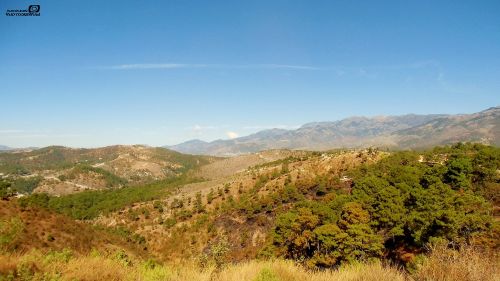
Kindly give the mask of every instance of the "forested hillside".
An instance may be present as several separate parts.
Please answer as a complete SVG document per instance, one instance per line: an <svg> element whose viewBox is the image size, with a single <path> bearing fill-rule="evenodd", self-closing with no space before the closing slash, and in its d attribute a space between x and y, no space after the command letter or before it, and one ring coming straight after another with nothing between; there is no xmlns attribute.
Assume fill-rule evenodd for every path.
<svg viewBox="0 0 500 281"><path fill-rule="evenodd" d="M301 261L309 267L334 267L357 260L388 259L404 264L413 262L416 256L425 252L426 245L442 242L452 245L471 244L497 248L499 229L493 215L498 203L500 149L481 145L460 145L443 147L423 152L399 152L388 155L373 150L361 152L353 157L342 158L342 154L329 156L339 160L340 168L323 170L305 168L308 161L320 162L327 154L312 156L307 159L294 159L255 171L253 184L248 185L245 181L230 183L228 190L219 189L209 193L202 199L200 193L187 202L174 204L172 214L166 221L167 226L174 228L172 239L166 239L165 245L190 244L202 251L209 249L212 243L229 243L228 253L232 258L281 257ZM200 243L201 233L206 232L207 244ZM196 239L190 241L190 235L196 233ZM356 163L348 169L347 162ZM227 241L220 241L221 237L226 237Z"/></svg>
<svg viewBox="0 0 500 281"><path fill-rule="evenodd" d="M425 151L384 152L377 149L285 153L286 157L251 166L232 175L208 180L193 177L193 173L143 186L103 191L90 191L59 197L36 194L16 200L10 199L8 204L17 204L22 208L41 208L91 223L97 227L125 237L133 244L145 249L148 257L155 260L156 268L169 271L159 264L185 264L187 260L194 261L194 269L184 268L174 274L203 274L209 270L208 278L219 278L233 270L244 270L243 267L231 269L227 264L257 260L284 259L292 261L296 265L268 264L269 273L258 263L253 265L260 274L279 277L264 280L290 280L283 277L284 272L301 270L315 278L308 270L346 268L360 262L381 276L385 274L394 278L411 278L419 280L436 280L441 273L452 277L438 280L494 280L499 273L493 269L485 270L498 262L498 254L500 229L498 221L500 178L500 149L492 146L460 143L452 146L438 147ZM335 280L342 273L328 271L324 278ZM131 264L131 274L145 275L136 266ZM475 274L482 279L466 278L459 274ZM107 261L113 257L106 254L100 257ZM225 165L241 162L224 160ZM377 262L382 262L382 267L375 270Z"/></svg>
<svg viewBox="0 0 500 281"><path fill-rule="evenodd" d="M69 194L89 190L102 190L127 186L133 186L176 177L188 171L212 162L217 158L212 157L188 155L162 148L156 148L137 145L135 146L113 146L91 149L79 149L55 146L29 151L17 151L0 153L0 177L11 183L11 188L18 193L27 194L34 192L41 192L56 195Z"/></svg>

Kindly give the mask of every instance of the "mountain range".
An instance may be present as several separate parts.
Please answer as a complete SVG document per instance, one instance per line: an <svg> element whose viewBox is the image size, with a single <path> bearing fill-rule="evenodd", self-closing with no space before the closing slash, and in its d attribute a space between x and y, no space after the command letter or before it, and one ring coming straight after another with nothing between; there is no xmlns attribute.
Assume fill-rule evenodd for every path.
<svg viewBox="0 0 500 281"><path fill-rule="evenodd" d="M0 145L0 151L6 151L14 149L12 148L4 145Z"/></svg>
<svg viewBox="0 0 500 281"><path fill-rule="evenodd" d="M384 147L394 149L417 149L463 141L476 142L496 145L500 145L500 107L496 106L474 114L457 114L453 115L439 114L422 115L410 114L397 116L351 117L337 121L308 123L295 130L277 129L265 130L246 136L228 140L217 140L210 142L199 140L191 140L180 144L164 147L183 153L207 155L228 156L256 152L269 149L286 149L325 150L339 148L357 148L373 146Z"/></svg>

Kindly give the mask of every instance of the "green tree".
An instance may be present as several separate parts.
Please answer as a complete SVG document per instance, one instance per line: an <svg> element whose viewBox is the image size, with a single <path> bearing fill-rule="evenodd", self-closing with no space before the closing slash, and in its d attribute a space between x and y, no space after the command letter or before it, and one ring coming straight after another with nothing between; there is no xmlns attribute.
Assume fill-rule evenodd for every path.
<svg viewBox="0 0 500 281"><path fill-rule="evenodd" d="M0 199L5 199L9 197L11 193L10 187L11 185L11 183L6 181L2 179L0 179Z"/></svg>
<svg viewBox="0 0 500 281"><path fill-rule="evenodd" d="M210 192L207 195L207 203L210 204L211 204L214 198L214 192L213 187L211 190L210 188Z"/></svg>
<svg viewBox="0 0 500 281"><path fill-rule="evenodd" d="M202 193L197 191L193 208L193 212L200 213L205 211L204 205L203 207L202 197Z"/></svg>
<svg viewBox="0 0 500 281"><path fill-rule="evenodd" d="M471 161L467 157L457 155L453 155L449 161L448 159L447 166L447 171L444 178L445 182L449 183L455 189L465 189L470 187L471 185L470 177L473 170Z"/></svg>
<svg viewBox="0 0 500 281"><path fill-rule="evenodd" d="M369 176L356 182L352 192L355 200L361 203L366 210L368 210L373 219L372 224L379 229L385 229L388 236L394 236L403 235L404 220L406 213L405 205L406 194L401 190L407 188L401 188L399 189L391 185L387 180L373 176ZM404 184L400 184L402 187Z"/></svg>
<svg viewBox="0 0 500 281"><path fill-rule="evenodd" d="M370 217L368 212L362 209L361 203L349 202L343 207L340 218L336 223L334 211L312 206L312 208L299 207L295 212L289 212L278 217L274 231L273 238L274 245L278 248L281 254L287 257L305 261L307 265L312 266L329 267L339 265L344 262L367 259L373 257L380 257L383 247L382 238L374 233L369 225Z"/></svg>
<svg viewBox="0 0 500 281"><path fill-rule="evenodd" d="M344 262L352 262L356 260L366 260L372 258L377 258L381 256L383 247L382 238L374 233L373 229L369 225L370 217L367 211L362 209L361 204L354 202L350 202L345 205L342 212L341 219L337 224L329 224L323 225L315 229L314 232L317 238L317 250L309 263L315 266L332 266L341 264Z"/></svg>

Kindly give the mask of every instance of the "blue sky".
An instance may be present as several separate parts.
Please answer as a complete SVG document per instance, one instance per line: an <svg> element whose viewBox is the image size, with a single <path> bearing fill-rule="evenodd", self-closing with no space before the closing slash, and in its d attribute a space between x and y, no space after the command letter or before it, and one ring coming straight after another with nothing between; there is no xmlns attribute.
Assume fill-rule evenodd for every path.
<svg viewBox="0 0 500 281"><path fill-rule="evenodd" d="M500 1L263 1L89 1L38 1L0 0L0 31L0 144L16 147L57 145L92 147L115 144L138 144L160 145L173 144L195 138L210 140L246 135L268 127L293 128L308 122L336 120L355 115L369 116L414 113L473 113L500 104ZM41 4L41 17L6 17L6 9L22 9L31 4Z"/></svg>

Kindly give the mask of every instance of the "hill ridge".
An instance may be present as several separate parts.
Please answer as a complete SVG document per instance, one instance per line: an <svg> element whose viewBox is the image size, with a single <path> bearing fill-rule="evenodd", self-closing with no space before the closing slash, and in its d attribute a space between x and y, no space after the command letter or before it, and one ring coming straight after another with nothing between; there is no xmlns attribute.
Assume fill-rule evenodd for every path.
<svg viewBox="0 0 500 281"><path fill-rule="evenodd" d="M270 149L290 149L323 150L338 148L359 148L377 146L399 149L417 149L463 141L479 142L486 144L500 144L500 106L495 106L476 113L466 114L409 114L389 116L354 116L335 121L309 122L296 129L290 130L274 128L261 131L245 136L228 140L217 140L209 142L191 140L180 144L163 147L183 153L207 155L228 156L257 152Z"/></svg>

